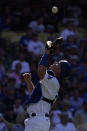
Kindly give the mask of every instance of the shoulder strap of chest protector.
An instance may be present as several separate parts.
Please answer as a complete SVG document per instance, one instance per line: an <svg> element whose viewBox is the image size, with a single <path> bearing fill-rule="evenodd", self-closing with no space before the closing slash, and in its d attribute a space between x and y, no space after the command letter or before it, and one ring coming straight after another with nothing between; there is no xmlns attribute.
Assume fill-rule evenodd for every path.
<svg viewBox="0 0 87 131"><path fill-rule="evenodd" d="M51 100L46 98L47 97L42 97L42 100L52 105L55 100L56 99Z"/></svg>

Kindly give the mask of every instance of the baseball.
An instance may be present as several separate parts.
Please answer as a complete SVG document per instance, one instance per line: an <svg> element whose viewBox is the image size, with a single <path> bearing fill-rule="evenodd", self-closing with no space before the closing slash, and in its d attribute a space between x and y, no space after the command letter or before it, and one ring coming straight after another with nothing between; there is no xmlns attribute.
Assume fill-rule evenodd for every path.
<svg viewBox="0 0 87 131"><path fill-rule="evenodd" d="M55 14L58 12L58 7L57 6L53 6L52 9L52 13Z"/></svg>

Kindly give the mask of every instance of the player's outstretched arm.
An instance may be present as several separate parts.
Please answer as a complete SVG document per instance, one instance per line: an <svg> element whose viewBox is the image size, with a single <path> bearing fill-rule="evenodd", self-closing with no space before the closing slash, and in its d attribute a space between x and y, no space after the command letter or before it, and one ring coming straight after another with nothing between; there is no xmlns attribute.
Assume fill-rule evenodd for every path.
<svg viewBox="0 0 87 131"><path fill-rule="evenodd" d="M48 59L50 54L50 50L46 50L44 55L42 57L39 63L38 70L38 74L40 79L43 79L45 75L47 66L48 64Z"/></svg>
<svg viewBox="0 0 87 131"><path fill-rule="evenodd" d="M31 73L25 73L24 72L23 77L27 85L28 92L31 94L34 88L35 88L31 80Z"/></svg>
<svg viewBox="0 0 87 131"><path fill-rule="evenodd" d="M56 48L57 45L59 45L57 48L59 48L62 42L62 37L58 37L54 42L51 41L47 41L46 44L46 49L45 53L42 57L39 64L38 69L38 74L41 80L42 79L43 79L45 75L47 66L48 64L48 60L50 53L53 49L54 52Z"/></svg>

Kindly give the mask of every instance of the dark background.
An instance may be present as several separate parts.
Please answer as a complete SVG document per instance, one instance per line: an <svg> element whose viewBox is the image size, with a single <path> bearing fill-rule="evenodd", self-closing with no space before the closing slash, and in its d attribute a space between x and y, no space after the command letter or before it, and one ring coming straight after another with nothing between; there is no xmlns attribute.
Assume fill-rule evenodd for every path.
<svg viewBox="0 0 87 131"><path fill-rule="evenodd" d="M68 5L77 5L81 7L82 8L83 16L87 17L86 13L87 9L86 7L87 5L87 1L85 0L74 0L76 1L72 0L37 0L39 1L31 0L1 0L0 3L0 12L1 12L3 11L5 7L10 6L14 11L14 9L17 10L22 10L22 8L27 7L28 7L33 10L33 9L38 8L36 9L40 8L38 9L43 9L43 8L47 10L51 10L49 9L53 7L51 6L57 6L59 7L59 11L60 11L60 9L63 14L63 16L66 12L66 7L67 9Z"/></svg>

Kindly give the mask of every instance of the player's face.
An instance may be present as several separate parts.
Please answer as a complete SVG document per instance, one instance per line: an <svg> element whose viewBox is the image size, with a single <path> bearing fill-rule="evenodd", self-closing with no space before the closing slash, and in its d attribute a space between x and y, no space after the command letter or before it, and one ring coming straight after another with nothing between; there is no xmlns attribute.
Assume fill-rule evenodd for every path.
<svg viewBox="0 0 87 131"><path fill-rule="evenodd" d="M48 68L53 71L58 78L61 72L61 68L59 63L57 62L55 62Z"/></svg>

